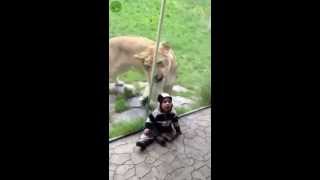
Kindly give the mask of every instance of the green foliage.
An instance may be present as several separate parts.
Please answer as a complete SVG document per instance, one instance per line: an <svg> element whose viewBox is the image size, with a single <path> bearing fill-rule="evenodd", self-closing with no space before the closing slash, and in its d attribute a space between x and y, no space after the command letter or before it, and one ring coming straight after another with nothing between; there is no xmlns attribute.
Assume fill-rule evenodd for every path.
<svg viewBox="0 0 320 180"><path fill-rule="evenodd" d="M202 106L206 106L211 104L211 86L210 81L206 80L202 80L204 81L201 81L201 86L199 87L201 87L198 91L199 97L198 106L200 107Z"/></svg>
<svg viewBox="0 0 320 180"><path fill-rule="evenodd" d="M124 111L128 109L129 107L127 102L125 98L126 97L121 96L117 96L115 103L115 111L119 113Z"/></svg>

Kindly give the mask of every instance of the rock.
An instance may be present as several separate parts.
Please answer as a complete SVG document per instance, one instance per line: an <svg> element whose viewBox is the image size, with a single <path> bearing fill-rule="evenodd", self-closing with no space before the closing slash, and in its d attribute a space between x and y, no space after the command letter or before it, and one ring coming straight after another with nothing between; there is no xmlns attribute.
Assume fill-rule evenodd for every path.
<svg viewBox="0 0 320 180"><path fill-rule="evenodd" d="M114 114L112 118L113 122L123 120L130 120L138 118L144 118L146 113L144 108L133 108L135 109L130 109L121 113L118 113Z"/></svg>
<svg viewBox="0 0 320 180"><path fill-rule="evenodd" d="M119 80L121 79L117 79L116 82L117 85L124 85L125 84L124 81Z"/></svg>
<svg viewBox="0 0 320 180"><path fill-rule="evenodd" d="M138 94L137 90L136 89L133 85L127 84L120 84L110 83L109 86L109 93L112 94L121 95L125 95L125 97L132 97Z"/></svg>
<svg viewBox="0 0 320 180"><path fill-rule="evenodd" d="M124 92L123 92L126 98L127 96L127 98L130 97L135 97L133 96L137 95L136 89L133 85L125 84L124 87Z"/></svg>
<svg viewBox="0 0 320 180"><path fill-rule="evenodd" d="M145 108L143 102L143 101L145 97L143 95L138 96L138 92L140 88L144 88L148 86L148 82L139 82L135 83L135 86L130 84L125 84L122 82L123 84L110 83L109 86L109 114L112 120L112 121L129 120L140 118L145 118ZM173 104L175 108L190 108L194 104L195 100L190 99L179 96L173 96ZM119 113L114 112L114 107L117 95L124 95L127 99L128 107L129 105L129 110ZM175 85L173 88L174 91L179 92L184 92L191 91L179 85ZM156 101L150 101L150 106L154 108L157 106L158 102Z"/></svg>
<svg viewBox="0 0 320 180"><path fill-rule="evenodd" d="M142 107L142 106L141 102L140 97L133 97L128 99L128 103L129 107Z"/></svg>
<svg viewBox="0 0 320 180"><path fill-rule="evenodd" d="M173 91L178 93L181 92L185 92L189 91L189 90L179 85L177 85L173 86L173 90L172 88Z"/></svg>
<svg viewBox="0 0 320 180"><path fill-rule="evenodd" d="M110 83L109 86L109 93L112 94L123 94L124 92L124 88L125 90L124 85L114 84L116 83Z"/></svg>
<svg viewBox="0 0 320 180"><path fill-rule="evenodd" d="M139 89L141 89L145 88L148 84L148 82L138 82L137 84Z"/></svg>
<svg viewBox="0 0 320 180"><path fill-rule="evenodd" d="M191 107L192 103L193 104L195 103L191 100L180 96L173 96L173 104L175 108L180 107L186 108Z"/></svg>

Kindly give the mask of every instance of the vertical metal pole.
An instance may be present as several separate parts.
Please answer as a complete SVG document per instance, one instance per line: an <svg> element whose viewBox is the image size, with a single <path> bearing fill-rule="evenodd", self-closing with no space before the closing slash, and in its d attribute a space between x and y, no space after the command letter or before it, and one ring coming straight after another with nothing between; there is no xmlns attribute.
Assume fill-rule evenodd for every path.
<svg viewBox="0 0 320 180"><path fill-rule="evenodd" d="M209 44L211 50L211 48L211 3L208 5L210 5L209 16L208 28L209 34ZM210 79L209 85L210 89L209 93L210 91L209 95L211 95L209 96L210 100L210 104L211 102L212 104L211 99L212 101L211 97L212 97L211 92L211 82L212 84L211 77L211 69L212 65L211 67L212 58L211 51L210 49L210 66L209 73L210 71L209 75L210 75L209 81Z"/></svg>
<svg viewBox="0 0 320 180"><path fill-rule="evenodd" d="M150 105L151 97L153 86L154 72L155 74L156 68L156 63L158 55L158 51L160 42L160 36L162 28L164 13L165 6L166 0L162 0L161 4L160 17L158 25L157 35L156 42L156 46L153 61L151 75L151 82L149 88L149 94L146 105L146 117L148 117Z"/></svg>

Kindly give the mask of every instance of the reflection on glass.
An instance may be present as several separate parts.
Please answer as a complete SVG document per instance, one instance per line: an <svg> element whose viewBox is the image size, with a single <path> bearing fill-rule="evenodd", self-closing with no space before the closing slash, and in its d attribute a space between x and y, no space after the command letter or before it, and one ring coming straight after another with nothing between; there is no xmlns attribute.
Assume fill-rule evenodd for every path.
<svg viewBox="0 0 320 180"><path fill-rule="evenodd" d="M153 55L155 51L155 44L160 11L160 0L116 0L114 1L109 1L109 39L110 52L109 60L112 63L109 70L109 136L114 137L131 132L133 132L143 127L143 123L146 117L145 104L149 94L152 94L151 99L155 98L162 91L167 92L173 96L173 103L178 115L203 106L211 104L211 91L210 68L211 64L210 43L211 24L210 9L210 0L183 0L167 1L165 7L158 57L156 61L156 70L153 77L151 77L151 69L153 61ZM148 84L153 80L155 85L150 93ZM151 107L156 107L156 101L151 102Z"/></svg>

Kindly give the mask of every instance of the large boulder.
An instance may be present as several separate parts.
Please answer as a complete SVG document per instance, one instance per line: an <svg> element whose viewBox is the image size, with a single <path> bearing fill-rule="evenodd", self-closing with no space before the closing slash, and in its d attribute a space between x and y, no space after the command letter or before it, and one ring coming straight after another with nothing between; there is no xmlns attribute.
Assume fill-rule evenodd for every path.
<svg viewBox="0 0 320 180"><path fill-rule="evenodd" d="M137 94L138 96L138 93L136 89L133 85L127 84L122 84L110 83L109 86L109 93L112 94L119 95L123 95L127 98L136 96Z"/></svg>
<svg viewBox="0 0 320 180"><path fill-rule="evenodd" d="M192 107L192 106L194 103L194 101L190 99L185 98L180 96L173 96L173 104L175 108L188 108Z"/></svg>
<svg viewBox="0 0 320 180"><path fill-rule="evenodd" d="M189 90L179 85L175 85L175 87L174 85L172 91L175 92L179 93L180 92L188 92Z"/></svg>

